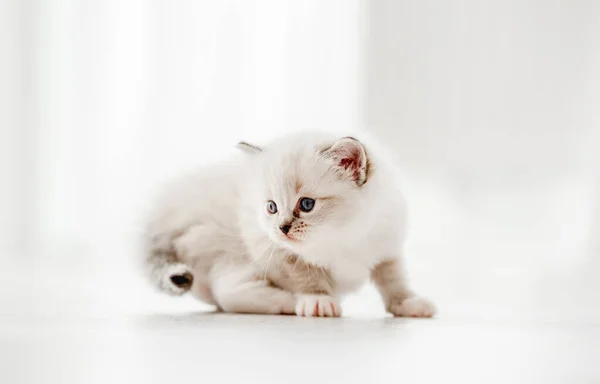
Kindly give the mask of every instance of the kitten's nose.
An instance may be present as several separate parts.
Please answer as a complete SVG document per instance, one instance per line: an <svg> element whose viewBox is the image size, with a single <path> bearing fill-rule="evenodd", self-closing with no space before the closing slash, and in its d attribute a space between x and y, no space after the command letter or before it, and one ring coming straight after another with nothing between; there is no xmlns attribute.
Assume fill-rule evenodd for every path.
<svg viewBox="0 0 600 384"><path fill-rule="evenodd" d="M284 224L279 227L282 232L287 235L291 227L292 226L288 224Z"/></svg>

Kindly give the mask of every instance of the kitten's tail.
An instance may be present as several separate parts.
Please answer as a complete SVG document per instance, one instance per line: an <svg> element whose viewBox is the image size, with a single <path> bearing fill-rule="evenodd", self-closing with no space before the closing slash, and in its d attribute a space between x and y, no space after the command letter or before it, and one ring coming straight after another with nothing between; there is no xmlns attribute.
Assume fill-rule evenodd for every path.
<svg viewBox="0 0 600 384"><path fill-rule="evenodd" d="M146 264L149 270L151 280L154 285L164 292L173 295L182 295L191 289L193 282L193 276L190 269L186 264L179 260L178 256L170 241L165 242L154 242L149 248L146 259Z"/></svg>

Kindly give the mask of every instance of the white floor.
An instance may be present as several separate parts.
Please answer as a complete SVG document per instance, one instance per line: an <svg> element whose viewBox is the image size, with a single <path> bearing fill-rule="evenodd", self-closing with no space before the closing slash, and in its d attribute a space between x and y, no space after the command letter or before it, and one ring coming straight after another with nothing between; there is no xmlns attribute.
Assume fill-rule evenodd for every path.
<svg viewBox="0 0 600 384"><path fill-rule="evenodd" d="M27 258L0 269L0 383L158 383L179 382L210 383L220 382L269 383L343 382L372 383L381 382L520 383L600 383L600 301L597 192L593 184L578 183L576 176L516 190L513 182L509 191L498 185L463 186L421 183L419 189L412 191L413 224L408 263L415 288L438 302L441 314L434 320L396 319L386 316L372 287L344 301L345 316L341 319L315 319L214 314L189 298L175 299L154 294L133 271L128 251L113 244L93 247L88 262L77 262L79 255L61 258Z"/></svg>
<svg viewBox="0 0 600 384"><path fill-rule="evenodd" d="M600 323L596 301L594 311L585 314L557 299L556 308L545 316L531 308L524 312L512 307L496 313L492 308L473 304L469 311L447 302L442 304L440 317L433 320L398 319L387 317L377 311L361 311L357 301L352 303L343 319L311 319L286 317L226 315L190 310L196 304L183 300L155 309L148 303L109 302L91 293L53 296L47 289L27 292L28 300L18 301L5 297L0 314L0 372L3 383L87 383L244 382L248 383L367 382L554 383L600 383ZM366 291L358 297L369 301L372 292ZM65 278L64 283L77 280Z"/></svg>

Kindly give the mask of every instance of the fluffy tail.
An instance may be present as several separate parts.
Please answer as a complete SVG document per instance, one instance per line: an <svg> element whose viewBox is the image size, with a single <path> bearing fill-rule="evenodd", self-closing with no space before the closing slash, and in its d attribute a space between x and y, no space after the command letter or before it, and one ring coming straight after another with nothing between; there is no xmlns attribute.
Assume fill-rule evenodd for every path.
<svg viewBox="0 0 600 384"><path fill-rule="evenodd" d="M189 267L178 259L177 254L170 241L162 242L156 240L151 246L147 255L146 263L150 273L150 277L153 283L163 292L173 295L180 295L190 290L193 283L193 276Z"/></svg>

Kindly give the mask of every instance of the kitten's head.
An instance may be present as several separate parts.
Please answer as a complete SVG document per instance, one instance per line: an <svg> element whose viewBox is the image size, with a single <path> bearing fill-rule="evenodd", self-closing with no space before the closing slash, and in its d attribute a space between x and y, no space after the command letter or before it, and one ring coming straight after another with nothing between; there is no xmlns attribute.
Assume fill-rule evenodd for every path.
<svg viewBox="0 0 600 384"><path fill-rule="evenodd" d="M294 251L312 249L335 234L356 216L364 204L361 194L364 184L368 181L370 164L364 146L356 139L347 137L336 140L329 140L317 134L294 135L274 142L264 149L241 142L239 147L257 156L258 162L258 177L252 184L256 188L250 195L259 225L271 240Z"/></svg>

